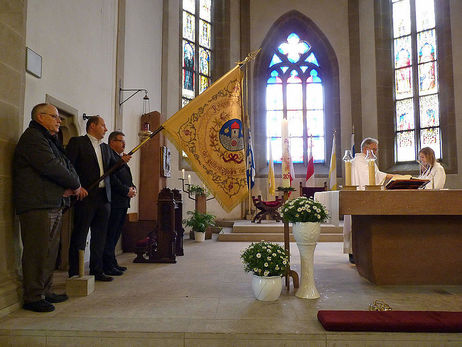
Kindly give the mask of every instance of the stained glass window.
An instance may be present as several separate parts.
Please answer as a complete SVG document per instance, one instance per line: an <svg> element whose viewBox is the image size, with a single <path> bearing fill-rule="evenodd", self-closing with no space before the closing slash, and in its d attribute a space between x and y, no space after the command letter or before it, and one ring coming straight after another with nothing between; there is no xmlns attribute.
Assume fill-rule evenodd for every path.
<svg viewBox="0 0 462 347"><path fill-rule="evenodd" d="M393 43L395 78L394 86L395 106L395 158L397 162L412 161L416 160L418 151L422 148L427 146L433 148L437 158L441 158L441 135L439 125L439 102L437 50L437 31L435 27L435 19L434 0L391 0L392 9L393 29L394 38Z"/></svg>
<svg viewBox="0 0 462 347"><path fill-rule="evenodd" d="M273 55L267 69L266 84L266 130L267 146L271 145L273 160L281 163L281 123L283 118L288 119L290 148L293 163L304 163L307 159L308 143L309 136L312 140L313 158L316 163L325 162L325 132L324 109L323 76L322 64L318 62L316 53L311 44L294 32L288 35L285 41L279 43L273 50Z"/></svg>
<svg viewBox="0 0 462 347"><path fill-rule="evenodd" d="M182 93L182 107L188 104L192 99L205 90L211 85L212 44L212 32L213 28L212 23L212 0L182 0Z"/></svg>

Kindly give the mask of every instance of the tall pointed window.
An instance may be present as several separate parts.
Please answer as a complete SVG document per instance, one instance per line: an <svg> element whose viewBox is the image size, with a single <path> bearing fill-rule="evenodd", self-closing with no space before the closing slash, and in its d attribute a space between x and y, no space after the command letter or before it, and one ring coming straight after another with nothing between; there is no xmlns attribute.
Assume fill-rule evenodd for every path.
<svg viewBox="0 0 462 347"><path fill-rule="evenodd" d="M439 104L439 95L437 53L437 32L435 26L435 13L434 0L391 0L392 6L393 30L394 75L395 81L394 85L395 105L395 157L397 162L416 161L418 151L424 147L431 147L435 152L436 158L441 158L441 138Z"/></svg>
<svg viewBox="0 0 462 347"><path fill-rule="evenodd" d="M212 0L182 0L182 67L182 107L196 96L204 91L211 84L212 44Z"/></svg>
<svg viewBox="0 0 462 347"><path fill-rule="evenodd" d="M266 129L267 146L271 145L273 159L277 162L281 161L282 142L281 137L281 123L283 118L288 118L291 156L294 163L302 163L307 160L308 137L312 137L313 158L316 163L325 163L325 122L324 111L323 72L322 65L318 63L316 53L310 43L301 39L297 33L292 32L278 46L273 49L271 60L267 68L266 81Z"/></svg>

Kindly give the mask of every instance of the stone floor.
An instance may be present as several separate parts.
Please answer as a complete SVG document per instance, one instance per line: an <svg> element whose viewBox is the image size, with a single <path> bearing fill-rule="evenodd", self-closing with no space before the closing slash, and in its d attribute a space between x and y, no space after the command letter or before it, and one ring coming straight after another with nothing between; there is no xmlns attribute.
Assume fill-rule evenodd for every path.
<svg viewBox="0 0 462 347"><path fill-rule="evenodd" d="M35 313L21 309L0 320L0 345L45 346L216 346L400 346L462 346L462 334L338 333L325 331L315 317L319 309L342 309L367 310L370 303L380 298L396 310L437 310L462 311L462 286L375 286L359 276L355 268L342 253L342 243L319 243L315 253L315 280L321 296L318 300L306 300L295 297L292 288L288 293L285 289L277 302L259 302L253 298L250 283L251 275L243 272L239 254L249 243L235 242L231 243L217 242L215 238L199 244L185 239L185 256L177 258L177 264L133 264L134 254L124 254L119 257L119 263L129 267L127 273L110 283L97 282L95 292L87 297L76 297L57 305L53 313ZM292 268L299 272L299 257L295 242L291 244ZM64 288L65 273L56 273L57 292Z"/></svg>

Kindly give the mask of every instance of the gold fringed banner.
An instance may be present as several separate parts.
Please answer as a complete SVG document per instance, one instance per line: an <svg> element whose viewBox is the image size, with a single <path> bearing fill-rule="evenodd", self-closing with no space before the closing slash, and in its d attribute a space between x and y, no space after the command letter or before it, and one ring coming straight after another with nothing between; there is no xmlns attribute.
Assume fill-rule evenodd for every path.
<svg viewBox="0 0 462 347"><path fill-rule="evenodd" d="M194 170L224 209L229 212L247 196L248 189L246 179L246 159L244 149L244 139L241 104L242 92L242 73L238 65L162 124L170 140L174 143L178 150L186 153Z"/></svg>

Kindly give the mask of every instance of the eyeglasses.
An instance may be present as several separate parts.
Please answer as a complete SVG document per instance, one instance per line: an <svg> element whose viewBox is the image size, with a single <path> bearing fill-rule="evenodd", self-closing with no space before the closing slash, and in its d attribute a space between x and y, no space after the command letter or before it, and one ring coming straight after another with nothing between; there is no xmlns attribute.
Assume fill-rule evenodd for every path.
<svg viewBox="0 0 462 347"><path fill-rule="evenodd" d="M51 114L42 112L39 114L43 114L48 115L55 119L56 120L61 120L60 116L58 115Z"/></svg>
<svg viewBox="0 0 462 347"><path fill-rule="evenodd" d="M115 139L111 140L113 141L125 143L125 140Z"/></svg>

